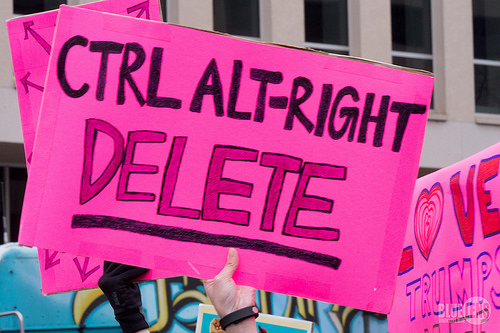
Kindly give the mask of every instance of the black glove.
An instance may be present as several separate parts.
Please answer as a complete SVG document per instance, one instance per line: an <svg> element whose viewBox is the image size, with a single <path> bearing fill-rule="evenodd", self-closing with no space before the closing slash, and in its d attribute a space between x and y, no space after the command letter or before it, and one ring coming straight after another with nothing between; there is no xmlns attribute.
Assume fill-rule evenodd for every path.
<svg viewBox="0 0 500 333"><path fill-rule="evenodd" d="M150 271L149 269L141 268L112 262L104 261L104 271L103 275L99 280L98 284L110 303L114 311L115 317L124 333L130 333L149 328L144 312L143 313L140 289L137 283L130 281Z"/></svg>

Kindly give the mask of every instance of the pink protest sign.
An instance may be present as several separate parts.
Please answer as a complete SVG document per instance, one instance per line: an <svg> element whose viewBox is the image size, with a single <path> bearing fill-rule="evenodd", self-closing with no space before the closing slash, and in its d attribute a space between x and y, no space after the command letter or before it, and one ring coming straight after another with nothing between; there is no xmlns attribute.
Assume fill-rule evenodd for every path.
<svg viewBox="0 0 500 333"><path fill-rule="evenodd" d="M16 82L23 134L27 167L30 171L32 155L38 117L49 59L52 47L51 45L56 23L58 11L51 11L12 19L7 22L14 72ZM75 264L80 261L89 263L90 258L77 258L73 255L45 250L39 250L39 254L42 284L42 292L51 293L97 286L97 280L103 273L94 271L82 273L83 268ZM105 0L81 6L85 8L100 11L159 21L161 20L159 5L158 1L122 0ZM102 259L101 262L98 266L102 268Z"/></svg>
<svg viewBox="0 0 500 333"><path fill-rule="evenodd" d="M43 294L50 294L62 292L96 287L99 279L103 273L103 260L101 259L80 256L44 249L39 249L38 254L41 274L42 290ZM140 280L149 280L174 276L174 274L162 271L155 270L151 270L142 276Z"/></svg>
<svg viewBox="0 0 500 333"><path fill-rule="evenodd" d="M500 143L449 167L440 170L417 180L410 213L393 306L389 318L389 332L496 332L500 326L500 289L498 285L500 278L500 220L498 210L500 206L500 179L498 175L500 162Z"/></svg>
<svg viewBox="0 0 500 333"><path fill-rule="evenodd" d="M261 289L321 300L384 313L390 310L411 196L418 167L433 81L429 73L405 71L377 64L242 40L198 30L67 7L61 7L37 133L36 150L26 193L20 239L20 243L202 278L212 278L224 264L228 247L238 247L241 261L235 281Z"/></svg>
<svg viewBox="0 0 500 333"><path fill-rule="evenodd" d="M23 133L25 152L28 170L30 168L39 110L42 97L49 58L52 49L51 45L55 27L58 11L56 10L25 16L7 21L7 26L17 90ZM152 20L161 21L161 16L158 0L103 0L97 2L81 5L82 8Z"/></svg>

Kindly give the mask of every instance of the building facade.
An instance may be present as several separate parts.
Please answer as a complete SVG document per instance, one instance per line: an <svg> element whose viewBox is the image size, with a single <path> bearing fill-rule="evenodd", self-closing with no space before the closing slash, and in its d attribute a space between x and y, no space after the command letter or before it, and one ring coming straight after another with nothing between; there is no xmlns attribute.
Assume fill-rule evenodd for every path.
<svg viewBox="0 0 500 333"><path fill-rule="evenodd" d="M221 31L249 39L306 47L432 71L435 75L435 87L420 165L422 174L453 164L500 141L500 2L495 0L231 0L160 0L165 21L201 29ZM0 62L2 74L0 78L0 167L2 233L0 243L16 240L26 174L21 126L7 33L5 24L0 26ZM86 0L12 0L0 7L0 16L4 21L16 16L56 8L60 4L76 5L91 2Z"/></svg>

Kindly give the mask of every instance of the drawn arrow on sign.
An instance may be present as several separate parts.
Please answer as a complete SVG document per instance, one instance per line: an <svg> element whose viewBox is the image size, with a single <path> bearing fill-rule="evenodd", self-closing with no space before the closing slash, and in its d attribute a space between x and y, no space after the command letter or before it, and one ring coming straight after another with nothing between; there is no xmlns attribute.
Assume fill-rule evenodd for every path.
<svg viewBox="0 0 500 333"><path fill-rule="evenodd" d="M83 268L82 268L78 259L78 257L75 257L73 260L80 274L80 276L83 283L90 275L91 275L97 271L100 267L99 265L87 272L87 270L90 258L86 257L84 261Z"/></svg>
<svg viewBox="0 0 500 333"><path fill-rule="evenodd" d="M30 81L28 81L28 77L32 74L30 72L26 72L28 73L19 81L23 84L26 93L29 93L28 85L38 90L43 92L44 88L45 87L36 84Z"/></svg>
<svg viewBox="0 0 500 333"><path fill-rule="evenodd" d="M50 44L45 41L38 33L34 31L31 27L35 23L32 21L26 21L28 22L24 22L25 36L25 40L29 39L28 38L28 32L32 35L39 44L43 47L46 52L50 55L51 49L51 48Z"/></svg>
<svg viewBox="0 0 500 333"><path fill-rule="evenodd" d="M45 270L57 265L60 264L60 259L54 260L58 253L58 251L54 251L51 256L49 250L45 250Z"/></svg>
<svg viewBox="0 0 500 333"><path fill-rule="evenodd" d="M131 7L127 8L127 13L129 14L135 11L141 10L140 11L136 17L138 18L141 17L142 14L145 13L146 19L150 20L149 7L149 0L146 1Z"/></svg>

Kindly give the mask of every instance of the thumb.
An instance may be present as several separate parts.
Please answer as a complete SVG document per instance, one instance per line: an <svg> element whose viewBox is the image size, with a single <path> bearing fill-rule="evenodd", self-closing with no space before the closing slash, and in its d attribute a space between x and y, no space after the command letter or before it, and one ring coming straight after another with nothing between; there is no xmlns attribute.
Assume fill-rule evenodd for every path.
<svg viewBox="0 0 500 333"><path fill-rule="evenodd" d="M236 249L232 248L230 248L228 252L227 259L226 263L224 267L218 275L220 278L224 278L231 279L233 275L237 268L239 260L238 255Z"/></svg>

